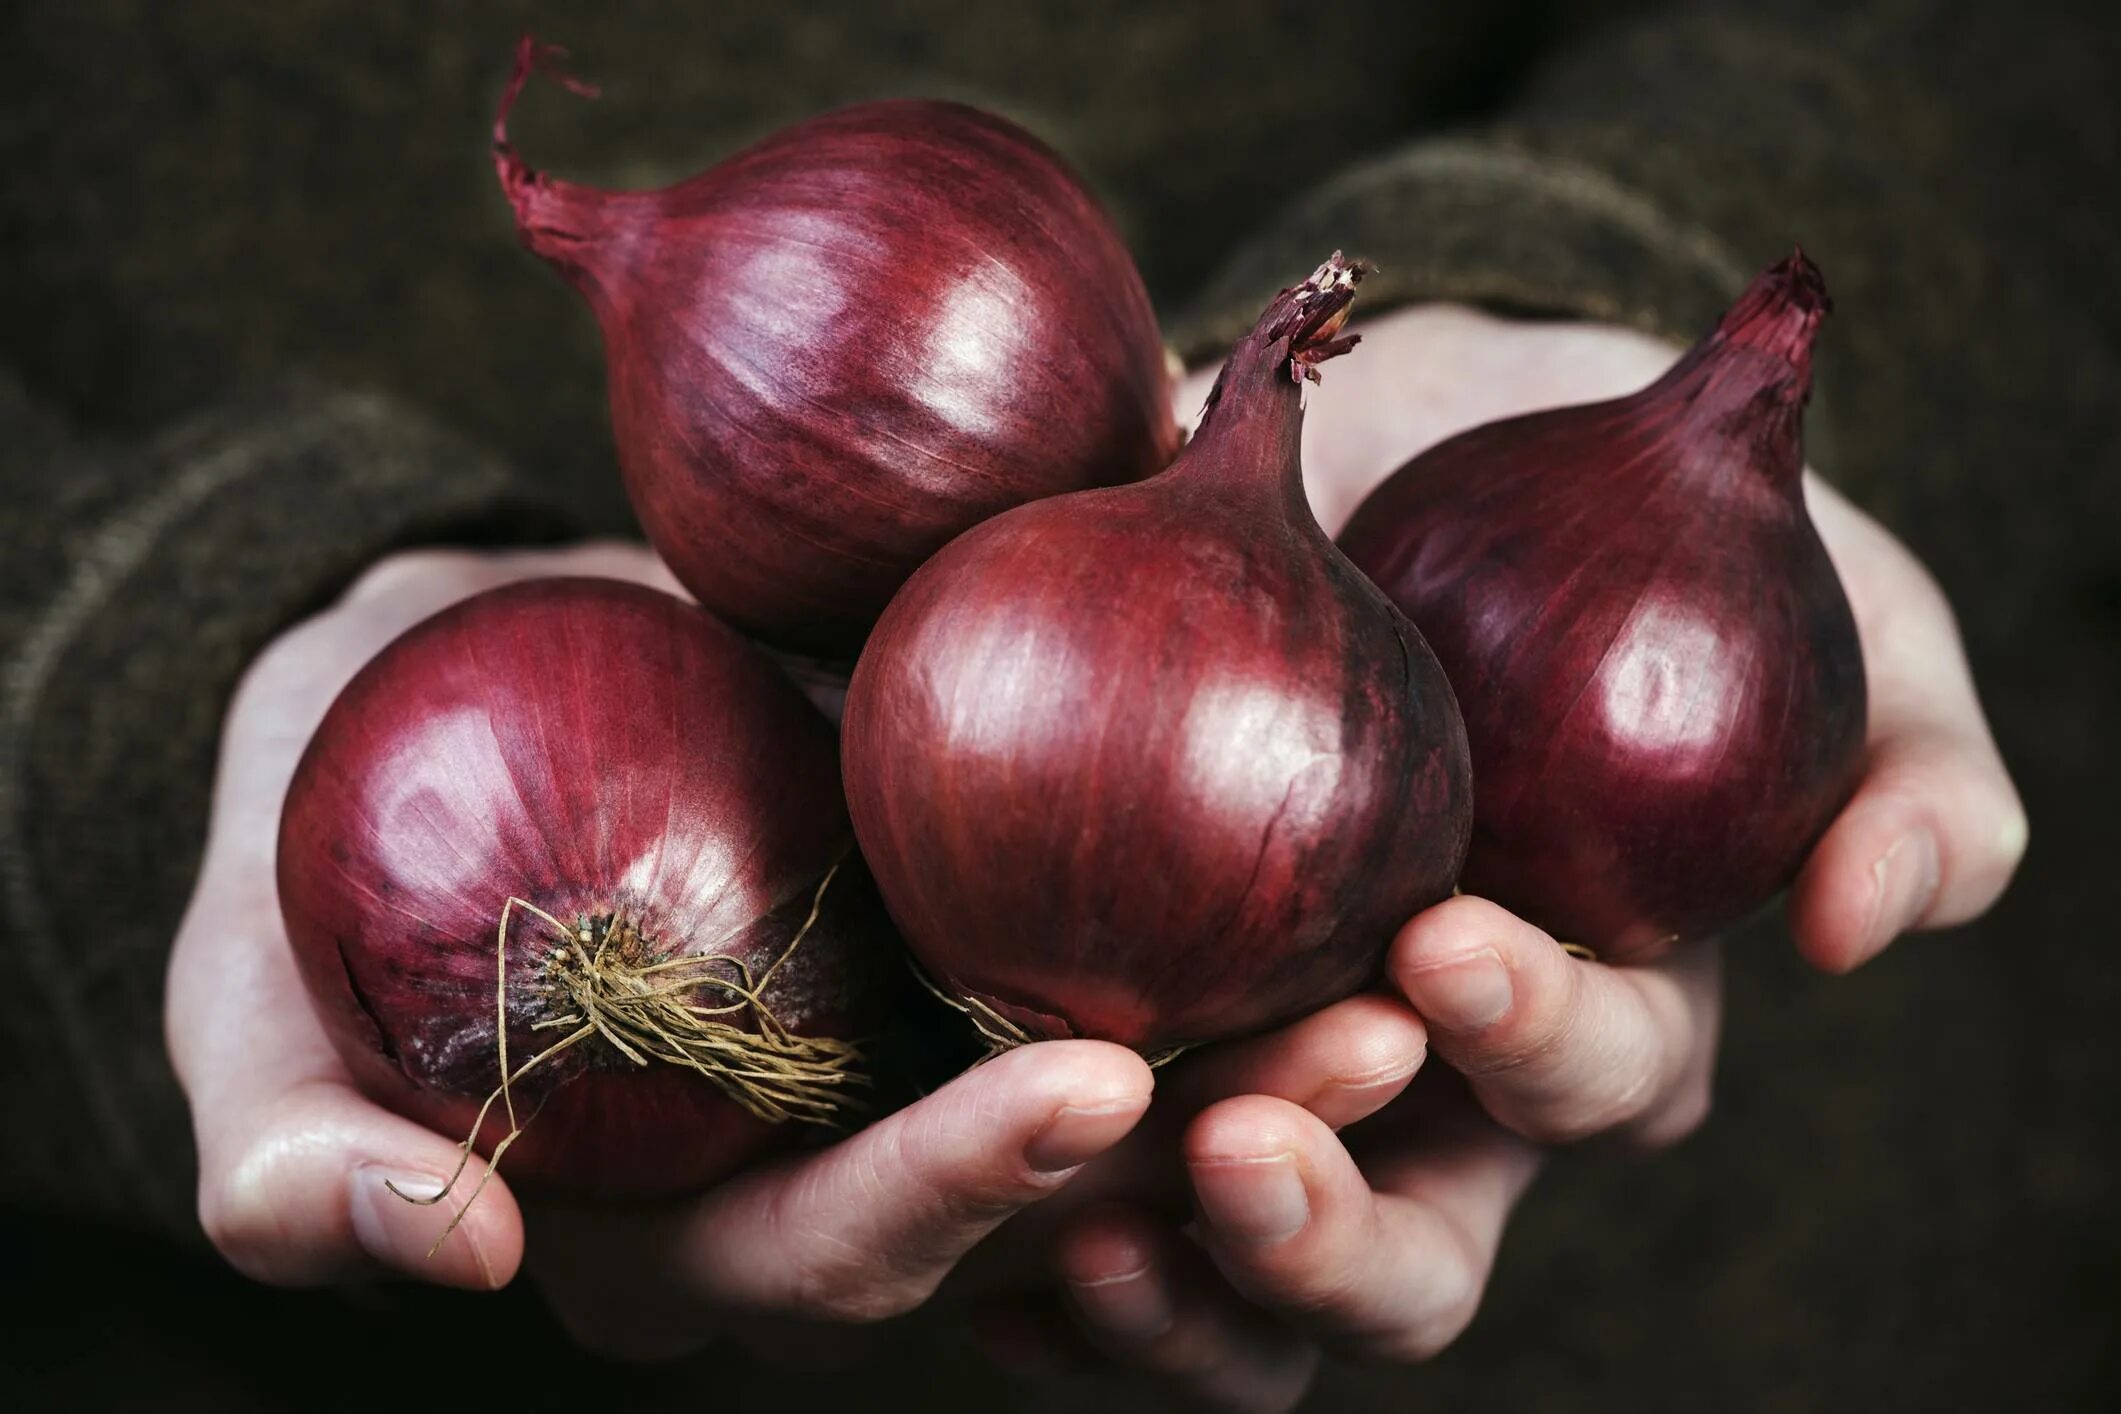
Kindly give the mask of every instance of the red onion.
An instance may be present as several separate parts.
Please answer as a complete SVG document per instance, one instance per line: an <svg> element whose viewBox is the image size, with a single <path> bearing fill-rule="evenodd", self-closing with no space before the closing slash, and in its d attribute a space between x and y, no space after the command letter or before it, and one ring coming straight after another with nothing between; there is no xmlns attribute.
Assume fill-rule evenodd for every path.
<svg viewBox="0 0 2121 1414"><path fill-rule="evenodd" d="M1867 710L1863 665L1849 603L1804 507L1802 429L1814 336L1830 305L1819 270L1800 252L1762 274L1710 334L1653 385L1627 398L1502 420L1449 439L1403 466L1362 504L1341 535L1341 547L1422 627L1459 692L1480 787L1464 885L1563 938L1617 959L1644 957L1739 920L1784 888L1855 786Z"/></svg>
<svg viewBox="0 0 2121 1414"><path fill-rule="evenodd" d="M796 124L686 181L655 192L602 192L529 170L506 140L505 116L542 52L526 38L496 121L493 154L524 244L556 267L590 302L606 338L614 431L626 486L648 537L693 595L725 620L782 647L848 660L903 579L957 534L1008 507L1052 494L1134 480L1162 468L1177 447L1164 346L1139 274L1104 211L1058 156L1014 124L960 104L908 101L865 103Z"/></svg>
<svg viewBox="0 0 2121 1414"><path fill-rule="evenodd" d="M874 1020L876 976L892 951L879 903L850 851L832 729L755 649L700 610L643 586L570 578L512 585L465 600L408 631L360 671L330 708L298 767L283 810L278 855L279 898L296 957L324 1026L365 1091L386 1106L459 1136L500 1081L499 1042L517 1079L508 1098L526 1128L508 1163L520 1179L586 1194L666 1194L697 1187L807 1126L774 1120L830 1120L844 1107L857 1056L848 1042ZM532 1068L523 1063L570 1037L575 1041ZM505 975L506 1038L495 1022Z"/></svg>
<svg viewBox="0 0 2121 1414"><path fill-rule="evenodd" d="M915 575L883 616L853 675L842 728L850 814L886 902L931 979L974 1012L992 1038L1093 1036L1151 1051L1260 1030L1359 989L1375 975L1394 929L1450 891L1464 852L1471 810L1464 734L1448 683L1415 629L1333 547L1307 508L1298 456L1303 374L1354 343L1338 335L1361 270L1336 257L1277 299L1224 367L1198 434L1166 472L1143 483L1030 503L966 533Z"/></svg>

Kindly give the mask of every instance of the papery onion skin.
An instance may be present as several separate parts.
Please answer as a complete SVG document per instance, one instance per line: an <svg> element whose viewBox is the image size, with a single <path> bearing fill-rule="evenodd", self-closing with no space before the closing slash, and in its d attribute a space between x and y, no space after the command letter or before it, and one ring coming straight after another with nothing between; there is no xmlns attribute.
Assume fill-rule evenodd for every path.
<svg viewBox="0 0 2121 1414"><path fill-rule="evenodd" d="M858 837L893 916L937 987L985 1005L1033 1038L1093 1037L1152 1051L1255 1032L1347 995L1373 979L1395 928L1449 892L1464 851L1471 810L1465 741L1449 686L1415 629L1331 546L1306 505L1297 455L1302 385L1291 373L1347 346L1335 337L1357 274L1335 260L1304 286L1316 314L1290 324L1295 292L1286 292L1228 362L1200 433L1164 474L1137 485L1078 493L1014 509L961 537L914 576L879 623L851 682L842 731L849 802Z"/></svg>
<svg viewBox="0 0 2121 1414"><path fill-rule="evenodd" d="M479 1103L496 1084L496 932L505 900L518 896L567 922L619 912L672 954L726 952L763 971L802 927L822 879L841 860L817 921L766 993L776 1016L799 1034L853 1039L875 1026L879 979L899 964L879 900L851 852L831 727L758 651L699 609L646 587L592 579L554 579L507 586L465 600L409 630L361 670L331 707L299 764L282 813L277 870L280 902L297 963L325 1029L367 1095L456 1139L468 1132ZM818 1126L758 1120L701 1075L660 1062L641 1068L592 1037L514 1087L528 1126L505 1160L512 1181L581 1196L652 1196L687 1192ZM538 967L556 940L551 928L518 910L507 949L510 1063L517 1066L566 1032L532 1027L557 1011ZM496 1119L484 1129L483 1150L506 1130Z"/></svg>
<svg viewBox="0 0 2121 1414"><path fill-rule="evenodd" d="M1803 504L1802 414L1810 392L1812 341L1830 306L1819 270L1801 252L1762 274L1709 334L1653 385L1627 398L1516 417L1467 431L1417 456L1365 499L1339 537L1343 549L1410 615L1435 648L1460 696L1480 788L1464 887L1611 961L1640 960L1743 919L1785 887L1854 789L1861 767L1867 704L1862 654L1847 597Z"/></svg>
<svg viewBox="0 0 2121 1414"><path fill-rule="evenodd" d="M495 159L524 244L556 267L590 302L605 336L614 431L624 481L647 536L695 598L726 621L778 646L847 662L903 579L954 536L997 512L1038 497L1133 480L1161 469L1178 447L1164 343L1137 269L1104 210L1056 154L1014 124L959 103L893 100L846 108L791 126L689 179L659 191L603 192L530 171L506 140L506 110L539 55L528 39L495 129Z"/></svg>

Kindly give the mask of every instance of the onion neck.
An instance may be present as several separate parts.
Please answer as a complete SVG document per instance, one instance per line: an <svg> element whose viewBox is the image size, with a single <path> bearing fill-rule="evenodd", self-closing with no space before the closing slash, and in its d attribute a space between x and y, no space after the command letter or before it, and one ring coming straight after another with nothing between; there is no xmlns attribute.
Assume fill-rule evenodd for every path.
<svg viewBox="0 0 2121 1414"><path fill-rule="evenodd" d="M1786 494L1798 492L1803 463L1802 422L1812 383L1812 353L1819 327L1833 307L1820 270L1800 249L1758 276L1707 335L1654 384L1636 396L1647 415L1669 422L1672 434L1690 440L1724 440L1742 443L1745 464L1761 469ZM1704 459L1699 465L1723 465L1719 459Z"/></svg>
<svg viewBox="0 0 2121 1414"><path fill-rule="evenodd" d="M492 133L492 155L500 185L514 212L518 233L525 247L559 269L571 282L588 292L593 286L591 253L598 247L605 232L612 195L598 189L553 178L526 163L507 136L509 114L532 76L543 72L579 97L597 98L599 89L566 73L558 64L567 54L561 46L545 44L526 34L519 40L513 69L496 111Z"/></svg>
<svg viewBox="0 0 2121 1414"><path fill-rule="evenodd" d="M1812 349L1819 326L1833 309L1821 272L1800 249L1760 274L1726 313L1712 336L1733 348L1749 350L1787 365L1803 396L1809 392Z"/></svg>
<svg viewBox="0 0 2121 1414"><path fill-rule="evenodd" d="M1199 428L1171 468L1171 476L1216 480L1220 491L1250 489L1277 497L1283 505L1309 515L1299 455L1304 381L1321 382L1318 365L1355 347L1361 336L1341 333L1358 285L1370 267L1336 252L1305 281L1276 295L1254 328L1233 350L1208 395Z"/></svg>

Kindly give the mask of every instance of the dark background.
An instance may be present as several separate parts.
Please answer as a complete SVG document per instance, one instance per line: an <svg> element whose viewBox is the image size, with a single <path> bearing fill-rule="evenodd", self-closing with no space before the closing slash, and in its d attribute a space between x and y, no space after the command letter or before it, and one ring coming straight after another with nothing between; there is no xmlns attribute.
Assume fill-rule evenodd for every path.
<svg viewBox="0 0 2121 1414"><path fill-rule="evenodd" d="M559 484L613 488L598 336L573 294L516 248L486 144L515 37L529 29L568 46L604 95L592 104L535 84L511 121L512 134L533 165L606 186L659 186L787 123L850 100L911 94L962 99L1012 117L1057 146L1090 177L1119 218L1161 306L1176 307L1265 216L1356 154L1485 103L1523 59L1525 34L1545 42L1616 4L1572 7L1581 17L1547 21L1544 6L1366 5L1355 43L1301 5L1238 3L1220 25L1185 7L1099 0L1025 8L936 0L798 6L793 13L741 5L379 5L349 0L260 5L57 0L18 5L7 52L15 78L4 151L13 192L5 240L14 248L0 302L16 369L36 392L91 426L148 430L195 408L237 379L300 368L408 395Z"/></svg>
<svg viewBox="0 0 2121 1414"><path fill-rule="evenodd" d="M1152 7L1088 0L1044 31L1010 6L834 6L810 24L737 6L544 9L504 5L94 3L19 3L9 13L0 292L5 371L91 436L140 436L255 378L295 369L396 390L494 445L602 518L617 515L596 333L572 295L516 246L486 158L486 128L515 34L534 22L606 86L598 105L535 90L514 127L532 161L604 185L656 185L782 122L852 98L911 91L967 98L1024 120L1082 165L1119 212L1162 307L1175 310L1257 218L1351 156L1507 101L1514 74L1621 6L1382 6L1356 43L1323 43L1317 10L1229 2L1177 19ZM1535 1189L1507 1239L1486 1312L1462 1344L1422 1372L1329 1372L1319 1408L2082 1408L2121 1391L2114 1360L2121 1240L2108 1179L2120 1089L2110 735L2121 714L2121 565L2045 581L2011 623L1981 605L2033 567L1981 558L1974 533L1938 572L1964 609L1984 694L2034 820L2034 845L2013 893L1978 927L1906 942L1850 980L1825 980L1796 963L1772 919L1734 943L1718 1117L1698 1139L1649 1164L1572 1154ZM878 1372L794 1377L720 1363L703 1391L681 1372L614 1373L570 1355L527 1291L485 1300L397 1290L347 1297L254 1289L200 1256L34 1213L0 1223L15 1311L0 1337L0 1387L23 1406L363 1407L475 1397L529 1406L1080 1408L1083 1390L1000 1388L968 1358ZM2075 460L2089 499L2113 500L2112 424L2039 454ZM1312 119L1292 124L1256 97L1265 90L1319 94ZM2120 346L2109 277L2096 305L2107 368ZM2016 358L2058 357L2029 339Z"/></svg>

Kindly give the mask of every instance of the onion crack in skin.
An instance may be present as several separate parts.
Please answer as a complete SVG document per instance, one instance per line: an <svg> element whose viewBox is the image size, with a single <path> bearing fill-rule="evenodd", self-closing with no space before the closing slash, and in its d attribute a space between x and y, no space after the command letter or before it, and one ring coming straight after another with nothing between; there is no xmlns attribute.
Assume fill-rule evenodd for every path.
<svg viewBox="0 0 2121 1414"><path fill-rule="evenodd" d="M352 999L373 1028L378 1051L410 1079L412 1075L407 1069L373 1002L359 982L345 952L345 945L343 941L338 944L337 955Z"/></svg>
<svg viewBox="0 0 2121 1414"><path fill-rule="evenodd" d="M431 1257L459 1226L526 1125L517 1111L512 1087L548 1060L596 1036L637 1067L660 1061L697 1071L750 1113L767 1122L843 1123L857 1107L845 1090L868 1083L862 1047L852 1041L795 1035L762 1000L771 978L787 963L815 925L840 864L835 862L817 886L808 916L780 954L755 980L744 960L722 954L666 955L623 917L579 918L573 928L519 896L505 900L497 929L496 1050L500 1082L482 1104L460 1149L458 1167L436 1193L420 1198L384 1181L391 1194L421 1207L442 1202L461 1180L493 1102L501 1100L510 1130L495 1146L472 1192L427 1253ZM519 909L542 921L558 936L546 955L540 992L571 1010L532 1023L533 1032L573 1028L512 1071L508 1062L507 941L512 914ZM727 999L714 1006L694 1000L703 988ZM757 1030L747 1030L735 1020L748 1015Z"/></svg>

